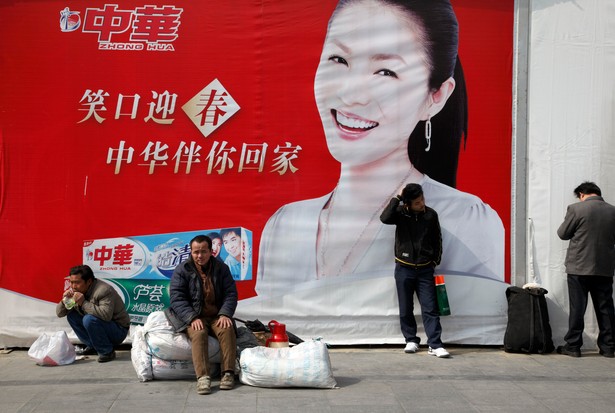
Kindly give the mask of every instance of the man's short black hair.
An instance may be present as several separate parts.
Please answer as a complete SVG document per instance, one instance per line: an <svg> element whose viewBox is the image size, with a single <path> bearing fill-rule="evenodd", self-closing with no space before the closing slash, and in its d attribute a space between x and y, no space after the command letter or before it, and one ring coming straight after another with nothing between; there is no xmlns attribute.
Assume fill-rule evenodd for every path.
<svg viewBox="0 0 615 413"><path fill-rule="evenodd" d="M580 198L581 194L587 195L590 194L595 194L602 197L600 188L593 182L587 181L585 181L576 188L574 189L574 193L577 198Z"/></svg>
<svg viewBox="0 0 615 413"><path fill-rule="evenodd" d="M406 185L402 192L401 196L403 201L407 204L418 198L423 195L423 191L421 185L415 183L411 183Z"/></svg>
<svg viewBox="0 0 615 413"><path fill-rule="evenodd" d="M91 279L95 279L94 273L93 272L91 268L87 265L78 265L80 266L75 266L70 269L69 274L72 275L80 275L83 281L87 281Z"/></svg>
<svg viewBox="0 0 615 413"><path fill-rule="evenodd" d="M212 239L209 237L205 235L197 235L191 240L189 244L192 249L192 243L196 242L197 243L207 242L207 244L210 251L212 248Z"/></svg>

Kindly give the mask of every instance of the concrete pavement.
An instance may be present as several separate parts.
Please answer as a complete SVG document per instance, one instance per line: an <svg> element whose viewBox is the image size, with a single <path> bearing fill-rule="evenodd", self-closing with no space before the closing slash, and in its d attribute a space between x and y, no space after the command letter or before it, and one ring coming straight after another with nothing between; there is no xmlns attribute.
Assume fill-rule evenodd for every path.
<svg viewBox="0 0 615 413"><path fill-rule="evenodd" d="M232 391L218 391L218 380L212 382L212 395L197 396L194 381L161 381L139 382L132 366L129 347L121 348L115 361L100 364L94 355L67 366L53 367L40 367L28 358L26 350L17 349L7 354L0 354L0 413L25 412L81 413L116 412L313 412L494 412L569 412L590 411L615 412L615 360L602 357L595 351L585 351L580 359L555 354L545 355L508 354L496 347L447 347L453 356L446 360L427 355L425 346L417 354L404 354L402 345L382 347L338 347L330 349L330 358L339 389L278 389L260 388L239 384Z"/></svg>

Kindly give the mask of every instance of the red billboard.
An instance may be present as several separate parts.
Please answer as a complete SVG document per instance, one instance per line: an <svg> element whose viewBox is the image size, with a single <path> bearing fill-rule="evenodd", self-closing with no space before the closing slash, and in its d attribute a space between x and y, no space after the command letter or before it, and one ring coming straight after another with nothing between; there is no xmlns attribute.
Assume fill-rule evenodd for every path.
<svg viewBox="0 0 615 413"><path fill-rule="evenodd" d="M396 324L394 290L389 289L393 260L393 233L377 219L384 205L409 181L424 185L427 203L440 213L445 247L441 271L454 288L456 280L476 279L498 282L497 292L509 279L513 1L457 0L452 2L459 25L458 54L464 73L454 61L448 76L438 82L430 78L434 64L425 36L441 29L416 17L401 19L396 10L374 1L352 2L336 11L337 1L251 1L147 3L129 0L118 2L92 1L13 1L0 4L0 288L52 303L59 300L69 267L82 263L82 244L86 240L193 231L200 228L245 228L252 233L253 276L237 282L241 301L257 295L274 300L254 307L268 314L278 298L323 279L339 279L326 285L358 292L368 308L386 299L383 315ZM446 114L465 83L467 106L467 132L459 138L444 135L441 124L450 123ZM386 279L382 294L346 283L356 273L359 279ZM289 309L289 318L310 318L310 293L301 293L297 311ZM474 308L466 312L452 294L453 315L473 317ZM329 300L323 316L334 317L341 313ZM357 334L358 340L374 340L368 332Z"/></svg>

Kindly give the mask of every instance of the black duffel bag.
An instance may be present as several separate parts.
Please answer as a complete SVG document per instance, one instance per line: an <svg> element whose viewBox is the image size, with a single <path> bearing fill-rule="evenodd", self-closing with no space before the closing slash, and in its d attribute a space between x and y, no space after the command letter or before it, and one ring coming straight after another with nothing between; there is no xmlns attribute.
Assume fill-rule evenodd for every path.
<svg viewBox="0 0 615 413"><path fill-rule="evenodd" d="M543 288L523 288L512 286L507 288L506 295L508 303L508 321L504 339L504 351L514 353L551 353L554 349L546 299L547 290Z"/></svg>

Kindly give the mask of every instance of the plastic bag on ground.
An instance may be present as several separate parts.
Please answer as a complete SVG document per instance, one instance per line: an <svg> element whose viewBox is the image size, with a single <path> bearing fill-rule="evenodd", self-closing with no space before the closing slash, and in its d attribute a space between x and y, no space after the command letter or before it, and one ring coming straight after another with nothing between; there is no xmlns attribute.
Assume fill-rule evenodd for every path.
<svg viewBox="0 0 615 413"><path fill-rule="evenodd" d="M65 331L59 331L49 335L45 333L41 334L28 350L28 356L38 364L44 366L50 366L65 365L73 363L76 359L76 355L74 347L70 341Z"/></svg>
<svg viewBox="0 0 615 413"><path fill-rule="evenodd" d="M337 384L332 374L331 364L327 348L324 342L312 340L287 348L276 348L260 347L247 348L242 351L240 358L240 381L245 384L260 387L302 387L325 388L335 388Z"/></svg>

